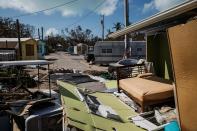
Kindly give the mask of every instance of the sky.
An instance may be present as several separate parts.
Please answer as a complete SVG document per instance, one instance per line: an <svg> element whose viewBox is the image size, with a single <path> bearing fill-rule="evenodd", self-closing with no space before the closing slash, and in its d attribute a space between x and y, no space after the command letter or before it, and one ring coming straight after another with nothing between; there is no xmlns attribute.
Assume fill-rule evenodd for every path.
<svg viewBox="0 0 197 131"><path fill-rule="evenodd" d="M124 23L124 0L0 0L0 17L10 17L14 19L14 20L19 19L20 22L27 24L33 25L36 29L39 28L44 27L44 35L46 36L52 33L55 35L57 34L61 34L61 30L65 28L72 29L79 25L83 28L92 30L93 34L101 37L102 33L101 22L101 15L104 15L105 31L105 35L108 29L114 31L113 27L114 23L119 22ZM129 0L129 21L133 23L137 22L157 13L163 11L176 5L187 0ZM43 11L36 13L32 13L42 10L46 9L50 10ZM37 33L35 31L35 38Z"/></svg>

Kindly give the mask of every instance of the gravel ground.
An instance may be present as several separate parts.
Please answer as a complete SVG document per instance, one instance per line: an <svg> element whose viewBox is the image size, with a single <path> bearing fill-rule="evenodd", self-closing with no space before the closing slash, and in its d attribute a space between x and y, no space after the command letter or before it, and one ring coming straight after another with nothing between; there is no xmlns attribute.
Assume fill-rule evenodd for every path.
<svg viewBox="0 0 197 131"><path fill-rule="evenodd" d="M54 63L50 68L53 69L61 68L70 69L74 69L82 71L89 70L106 71L107 71L107 67L105 66L93 65L89 65L89 63L88 63L84 60L83 56L73 55L67 54L64 52L55 52L57 53L52 53L49 55L45 56L46 59L56 59Z"/></svg>
<svg viewBox="0 0 197 131"><path fill-rule="evenodd" d="M83 56L73 55L67 54L64 52L55 52L57 53L52 53L49 55L45 56L45 59L49 59L53 60L54 58L54 64L50 65L50 69L62 69L60 68L69 69L74 69L82 71L91 70L103 71L107 71L107 67L103 66L95 65L90 65L84 60ZM48 80L48 76L47 76L43 79L42 80L42 76L44 76L48 74L48 71L46 70L40 70L40 77L42 82L39 84L39 88L42 89L48 89L49 87ZM52 89L58 92L58 87L55 82L51 82L51 89ZM29 73L32 75L37 75L37 69L32 69L34 70L29 70ZM35 88L37 88L36 86Z"/></svg>

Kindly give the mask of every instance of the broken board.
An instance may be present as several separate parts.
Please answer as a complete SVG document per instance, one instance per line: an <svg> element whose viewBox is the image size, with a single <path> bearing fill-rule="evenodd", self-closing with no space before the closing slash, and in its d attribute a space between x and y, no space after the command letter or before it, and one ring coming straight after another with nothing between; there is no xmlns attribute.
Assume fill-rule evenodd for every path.
<svg viewBox="0 0 197 131"><path fill-rule="evenodd" d="M185 24L178 25L174 27L169 28L168 31L169 42L171 50L172 61L174 70L174 75L176 88L177 102L179 113L181 127L183 131L188 131L188 130L192 131L197 130L197 106L196 102L197 98L197 20L192 20Z"/></svg>
<svg viewBox="0 0 197 131"><path fill-rule="evenodd" d="M67 83L68 82L56 81L59 86L62 102L62 103L64 107L68 124L72 126L76 127L82 130L89 131L115 131L113 130L120 131L129 131L127 130L136 131L143 131L143 129L130 122L131 121L127 118L132 117L137 115L137 113L128 106L122 102L115 96L113 95L114 94L97 92L90 94L95 97L103 104L109 106L114 109L121 118L123 121L121 122L105 118L91 113L88 108L85 102L80 100L77 93L76 92L77 87L74 85Z"/></svg>

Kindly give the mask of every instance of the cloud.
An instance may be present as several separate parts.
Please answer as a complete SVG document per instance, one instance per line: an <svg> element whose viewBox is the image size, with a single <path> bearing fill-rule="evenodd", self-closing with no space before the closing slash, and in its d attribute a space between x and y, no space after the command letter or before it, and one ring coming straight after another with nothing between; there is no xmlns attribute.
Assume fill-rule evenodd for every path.
<svg viewBox="0 0 197 131"><path fill-rule="evenodd" d="M52 36L53 35L54 36L58 34L59 33L57 29L52 27L50 29L49 27L45 33L46 36Z"/></svg>
<svg viewBox="0 0 197 131"><path fill-rule="evenodd" d="M106 1L103 5L98 12L103 15L107 15L106 16L113 14L113 12L116 10L117 6L116 8L118 1L119 0L106 0Z"/></svg>
<svg viewBox="0 0 197 131"><path fill-rule="evenodd" d="M146 3L145 2L144 7L142 11L144 13L149 10L152 9L154 9L154 1L149 2L151 3Z"/></svg>
<svg viewBox="0 0 197 131"><path fill-rule="evenodd" d="M74 16L81 15L86 11L93 11L98 14L111 15L116 10L117 6L118 0L103 0L106 2L101 6L95 11L96 10L94 10L96 6L100 4L103 1L99 0L79 0L75 2L68 5L67 5L47 11L44 12L45 15L50 15L55 12L59 12L63 15L61 16ZM13 9L21 11L23 13L31 13L36 11L41 10L62 4L68 2L72 1L70 0L0 0L0 8L7 9Z"/></svg>
<svg viewBox="0 0 197 131"><path fill-rule="evenodd" d="M187 1L185 0L152 0L148 3L145 3L142 11L144 13L150 10L155 9L159 11L162 11L174 6L184 1Z"/></svg>

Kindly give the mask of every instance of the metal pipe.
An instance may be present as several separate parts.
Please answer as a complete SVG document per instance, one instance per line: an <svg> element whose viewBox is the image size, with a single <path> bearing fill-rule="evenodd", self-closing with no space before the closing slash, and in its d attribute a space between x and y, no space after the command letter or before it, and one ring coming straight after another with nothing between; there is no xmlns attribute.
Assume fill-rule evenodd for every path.
<svg viewBox="0 0 197 131"><path fill-rule="evenodd" d="M43 36L43 27L41 27L41 35L42 41L44 39Z"/></svg>
<svg viewBox="0 0 197 131"><path fill-rule="evenodd" d="M50 77L50 67L48 63L48 76L49 88L49 92L51 98L51 90Z"/></svg>
<svg viewBox="0 0 197 131"><path fill-rule="evenodd" d="M6 50L8 48L7 39L6 41Z"/></svg>
<svg viewBox="0 0 197 131"><path fill-rule="evenodd" d="M20 38L21 36L20 37L21 32L20 31L20 26L18 18L16 21L17 29L17 34L19 47L19 51L20 55L19 54L20 57L20 61L22 58L22 47Z"/></svg>
<svg viewBox="0 0 197 131"><path fill-rule="evenodd" d="M104 15L100 16L103 17L101 19L102 31L102 41L104 41Z"/></svg>
<svg viewBox="0 0 197 131"><path fill-rule="evenodd" d="M40 31L38 27L38 38L40 41Z"/></svg>
<svg viewBox="0 0 197 131"><path fill-rule="evenodd" d="M39 64L38 67L38 79L37 83L38 89L40 89L39 84Z"/></svg>
<svg viewBox="0 0 197 131"><path fill-rule="evenodd" d="M124 11L125 25L125 29L129 24L129 5L128 0L124 0ZM124 58L128 58L130 53L129 52L129 41L128 36L129 35L125 34L125 47Z"/></svg>

